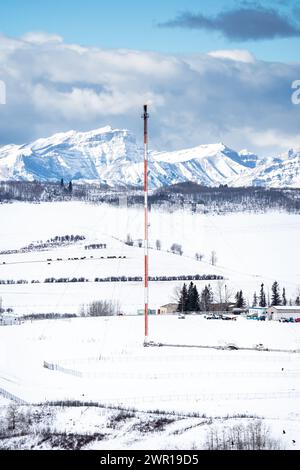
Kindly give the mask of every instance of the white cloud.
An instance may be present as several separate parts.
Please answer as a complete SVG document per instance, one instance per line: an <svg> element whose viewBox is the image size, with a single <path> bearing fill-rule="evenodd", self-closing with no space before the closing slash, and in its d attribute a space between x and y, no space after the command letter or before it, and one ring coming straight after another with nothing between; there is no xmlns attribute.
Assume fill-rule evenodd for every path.
<svg viewBox="0 0 300 470"><path fill-rule="evenodd" d="M217 51L212 51L208 53L208 55L215 58L232 60L234 61L248 63L252 63L256 60L253 54L252 54L247 50L215 50Z"/></svg>
<svg viewBox="0 0 300 470"><path fill-rule="evenodd" d="M278 132L278 130L272 129L268 129L264 131L260 131L252 129L247 128L240 130L245 136L251 142L252 146L258 146L262 148L269 148L273 147L278 148L279 151L284 151L288 149L300 147L300 133L293 135L289 135L288 133Z"/></svg>
<svg viewBox="0 0 300 470"><path fill-rule="evenodd" d="M50 42L58 43L62 43L64 38L59 35L46 33L41 31L37 31L33 32L29 32L25 34L20 38L25 42L33 44L42 45Z"/></svg>
<svg viewBox="0 0 300 470"><path fill-rule="evenodd" d="M131 50L108 50L65 43L59 36L40 33L31 33L22 39L11 39L0 35L0 79L6 84L7 104L1 108L0 143L22 143L57 132L73 129L87 130L108 125L129 128L142 139L142 123L140 117L143 104L150 101L150 127L151 145L159 149L172 149L222 141L236 149L247 147L259 153L274 152L290 141L294 143L298 139L300 106L293 106L291 102L291 83L300 77L300 65L268 63L256 60L246 51L227 51L187 56L178 56Z"/></svg>

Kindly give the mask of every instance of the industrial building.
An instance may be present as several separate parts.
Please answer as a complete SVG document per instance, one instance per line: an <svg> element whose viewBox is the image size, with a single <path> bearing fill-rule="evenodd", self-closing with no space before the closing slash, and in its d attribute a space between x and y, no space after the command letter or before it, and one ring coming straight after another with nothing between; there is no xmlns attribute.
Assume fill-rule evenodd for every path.
<svg viewBox="0 0 300 470"><path fill-rule="evenodd" d="M258 306L254 307L250 307L248 313L249 315L253 316L257 316L259 319L262 316L267 316L268 311L267 313L268 308L266 307L261 307Z"/></svg>
<svg viewBox="0 0 300 470"><path fill-rule="evenodd" d="M300 306L272 306L267 309L268 318L271 320L290 319L296 320L294 319L300 318Z"/></svg>

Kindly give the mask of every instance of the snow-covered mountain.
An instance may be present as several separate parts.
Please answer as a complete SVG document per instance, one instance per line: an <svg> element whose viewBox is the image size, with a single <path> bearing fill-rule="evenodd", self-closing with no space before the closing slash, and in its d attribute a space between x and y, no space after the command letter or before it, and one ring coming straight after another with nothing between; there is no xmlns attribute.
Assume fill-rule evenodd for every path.
<svg viewBox="0 0 300 470"><path fill-rule="evenodd" d="M270 158L258 160L256 166L249 172L242 173L238 178L235 178L229 182L230 185L235 186L260 186L272 188L281 188L285 187L296 188L300 188L300 148L296 150L292 149L276 158Z"/></svg>
<svg viewBox="0 0 300 470"><path fill-rule="evenodd" d="M150 180L153 174L153 186L178 183L178 182L191 181L208 186L213 186L221 184L225 184L234 179L253 166L253 159L248 159L227 147L222 143L217 144L201 145L190 149L170 152L159 152L151 154L150 175Z"/></svg>
<svg viewBox="0 0 300 470"><path fill-rule="evenodd" d="M128 130L113 129L109 126L88 132L79 132L73 131L56 134L49 138L39 139L32 143L23 145L9 145L0 147L0 180L18 180L59 181L62 177L65 180L98 182L110 185L126 185L141 186L143 182L143 149L138 146L134 135ZM203 145L184 150L169 152L149 152L149 179L151 188L188 181L208 186L214 186L225 184L236 186L251 185L259 185L271 187L282 186L300 186L300 151L291 151L279 157L262 160L247 150L236 152L222 143Z"/></svg>
<svg viewBox="0 0 300 470"><path fill-rule="evenodd" d="M57 181L63 178L67 180L78 180L103 181L107 179L113 182L122 179L127 168L139 162L141 158L133 135L128 130L114 130L109 126L89 132L78 132L72 131L65 133L60 133L45 139L39 139L33 143L20 146L11 145L0 148L0 179Z"/></svg>

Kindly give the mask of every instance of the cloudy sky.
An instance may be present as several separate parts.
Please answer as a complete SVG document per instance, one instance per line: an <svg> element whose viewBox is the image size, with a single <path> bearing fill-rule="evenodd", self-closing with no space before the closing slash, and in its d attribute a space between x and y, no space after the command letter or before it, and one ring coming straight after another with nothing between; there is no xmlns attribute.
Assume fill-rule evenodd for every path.
<svg viewBox="0 0 300 470"><path fill-rule="evenodd" d="M115 127L130 128L140 141L142 122L140 118L142 104L146 101L150 102L151 122L151 146L160 150L184 148L206 143L223 142L235 149L247 148L263 156L281 152L291 147L300 147L300 105L293 104L291 100L293 82L300 79L300 8L298 1L286 0L271 1L175 0L153 0L148 4L135 0L42 0L2 0L0 20L0 80L6 84L7 104L0 106L0 144L23 143L58 132L72 129L89 130L109 124Z"/></svg>

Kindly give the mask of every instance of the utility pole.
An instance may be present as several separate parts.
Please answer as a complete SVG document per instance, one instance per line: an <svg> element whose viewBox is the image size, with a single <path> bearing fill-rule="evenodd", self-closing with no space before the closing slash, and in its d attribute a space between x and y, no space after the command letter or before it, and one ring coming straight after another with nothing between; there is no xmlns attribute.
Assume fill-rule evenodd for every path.
<svg viewBox="0 0 300 470"><path fill-rule="evenodd" d="M149 246L148 231L149 227L148 216L148 122L149 116L148 111L148 107L145 103L144 108L144 112L142 116L144 123L144 310L145 328L145 332L144 345L146 345L148 340L148 320L149 298Z"/></svg>

